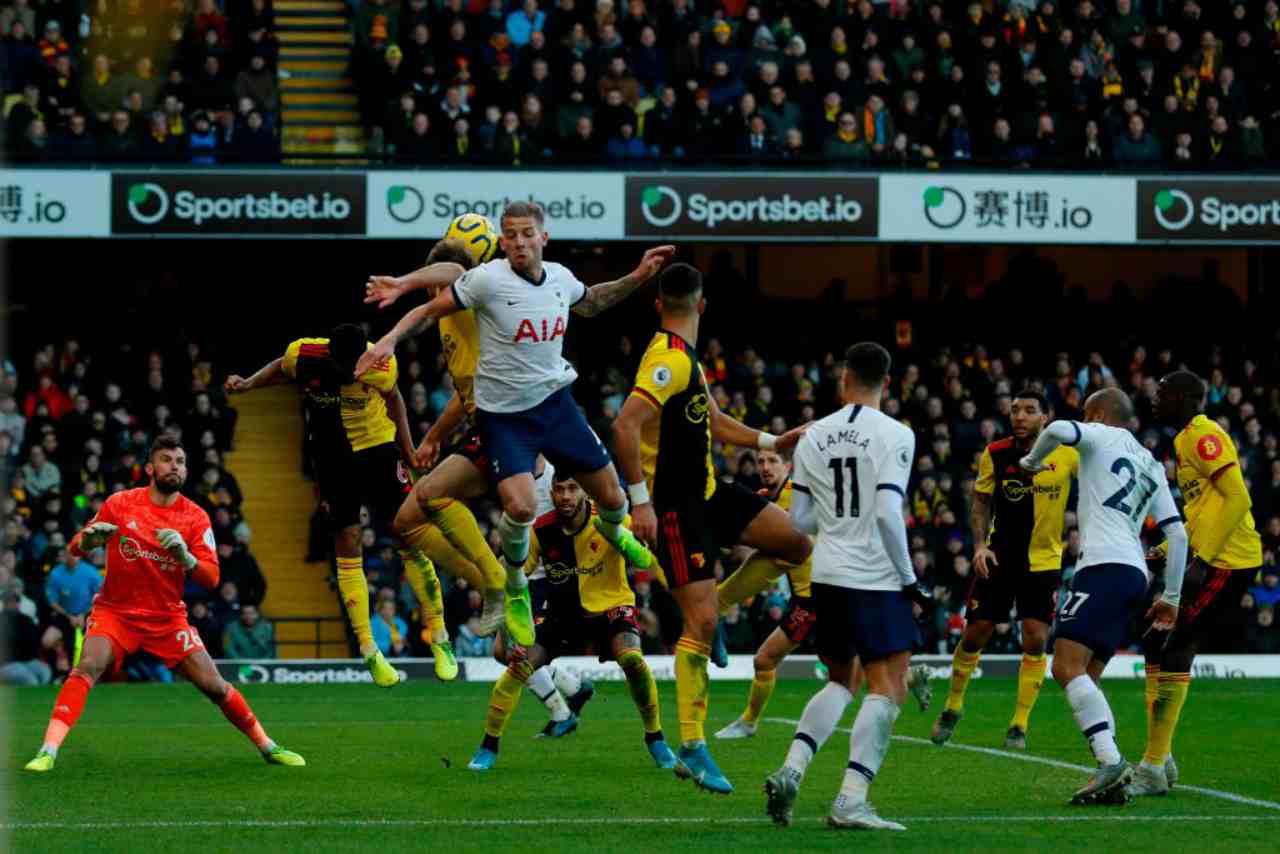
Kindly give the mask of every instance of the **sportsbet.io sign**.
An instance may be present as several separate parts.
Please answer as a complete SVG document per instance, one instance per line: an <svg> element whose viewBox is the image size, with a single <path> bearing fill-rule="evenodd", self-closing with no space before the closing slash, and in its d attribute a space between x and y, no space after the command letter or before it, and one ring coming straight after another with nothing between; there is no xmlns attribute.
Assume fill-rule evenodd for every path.
<svg viewBox="0 0 1280 854"><path fill-rule="evenodd" d="M1280 240L1280 184L1273 180L1187 179L1146 179L1137 181L1137 236L1139 240L1156 240L1176 242L1274 242Z"/></svg>
<svg viewBox="0 0 1280 854"><path fill-rule="evenodd" d="M844 176L778 176L764 177L733 175L631 175L626 178L626 236L677 239L868 239L876 237L878 187L876 179Z"/></svg>

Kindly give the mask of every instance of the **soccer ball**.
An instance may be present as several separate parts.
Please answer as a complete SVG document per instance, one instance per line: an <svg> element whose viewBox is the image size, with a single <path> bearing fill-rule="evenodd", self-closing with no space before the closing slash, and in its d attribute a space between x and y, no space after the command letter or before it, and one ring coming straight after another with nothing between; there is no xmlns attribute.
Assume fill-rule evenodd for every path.
<svg viewBox="0 0 1280 854"><path fill-rule="evenodd" d="M445 239L458 240L464 243L470 256L476 265L482 264L490 260L498 249L498 233L491 221L482 215L474 213L466 213L455 218L446 231Z"/></svg>

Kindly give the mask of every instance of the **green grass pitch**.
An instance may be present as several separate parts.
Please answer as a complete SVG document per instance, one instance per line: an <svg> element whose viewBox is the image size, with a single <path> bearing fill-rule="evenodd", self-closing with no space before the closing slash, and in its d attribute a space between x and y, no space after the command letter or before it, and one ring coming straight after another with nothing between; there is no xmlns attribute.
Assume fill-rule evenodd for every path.
<svg viewBox="0 0 1280 854"><path fill-rule="evenodd" d="M763 815L762 779L781 763L799 714L818 682L781 682L755 739L713 745L713 752L738 791L730 797L711 796L653 767L642 744L637 716L622 683L601 684L577 734L555 741L531 738L546 719L542 707L527 693L508 730L496 769L481 775L464 767L479 742L489 685L412 682L387 693L369 686L245 686L244 693L274 738L308 758L306 769L268 767L211 705L188 686L104 686L94 691L52 774L34 776L17 770L38 748L55 692L51 689L9 690L10 726L3 799L7 804L8 851L436 851L689 851L887 849L921 851L1274 851L1280 848L1280 681L1195 681L1175 747L1185 784L1218 791L1217 796L1178 788L1172 796L1114 808L1071 808L1065 802L1086 775L1073 769L1009 758L1001 750L1015 691L1013 680L974 681L955 743L998 749L992 754L924 744L946 684L937 680L934 709L921 714L910 701L896 726L896 739L871 794L880 812L909 826L905 834L836 832L822 824L847 761L852 710L810 768L791 829L774 829ZM1032 720L1029 756L1080 765L1090 758L1058 686L1047 682ZM1140 759L1145 727L1141 681L1104 682L1118 720L1121 747L1130 761ZM714 683L708 735L733 718L745 701L746 683ZM673 685L661 684L665 728L673 743L677 737Z"/></svg>

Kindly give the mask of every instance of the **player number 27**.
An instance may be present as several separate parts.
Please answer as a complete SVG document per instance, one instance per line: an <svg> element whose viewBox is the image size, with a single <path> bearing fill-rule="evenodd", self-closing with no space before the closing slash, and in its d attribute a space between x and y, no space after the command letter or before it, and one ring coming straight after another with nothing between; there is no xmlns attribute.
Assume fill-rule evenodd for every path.
<svg viewBox="0 0 1280 854"><path fill-rule="evenodd" d="M1134 463L1128 458L1121 457L1116 459L1111 467L1112 473L1126 481L1121 488L1104 501L1104 506L1117 510L1136 520L1142 516L1150 499L1159 487L1156 481L1145 473L1138 472ZM1141 488L1136 497L1134 506L1131 506L1125 501L1138 486L1141 482Z"/></svg>
<svg viewBox="0 0 1280 854"><path fill-rule="evenodd" d="M858 518L860 514L860 497L857 479L857 459L853 457L835 458L829 461L829 468L833 471L834 510L837 518L845 518L845 486L844 469L848 468L850 489L849 488L848 514L849 518Z"/></svg>
<svg viewBox="0 0 1280 854"><path fill-rule="evenodd" d="M1092 594L1081 592L1069 592L1064 600L1059 613L1064 616L1073 617Z"/></svg>

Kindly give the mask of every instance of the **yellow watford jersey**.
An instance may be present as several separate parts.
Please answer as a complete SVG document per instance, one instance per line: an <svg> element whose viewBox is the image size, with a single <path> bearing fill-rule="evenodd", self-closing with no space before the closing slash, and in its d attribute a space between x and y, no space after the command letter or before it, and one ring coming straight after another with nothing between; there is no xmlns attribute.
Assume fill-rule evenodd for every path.
<svg viewBox="0 0 1280 854"><path fill-rule="evenodd" d="M1204 535L1197 536L1201 520L1218 516L1225 502L1223 495L1214 488L1212 481L1216 475L1231 465L1238 465L1237 449L1231 439L1218 424L1203 415L1198 415L1175 437L1174 446L1177 459L1177 479L1183 499L1187 526L1193 550ZM1224 569L1252 569L1262 565L1262 553L1260 537L1255 527L1252 512L1248 512L1227 538L1221 552L1211 561L1214 566Z"/></svg>
<svg viewBox="0 0 1280 854"><path fill-rule="evenodd" d="M1045 459L1046 469L1033 476L1019 467L1019 460L1027 452L1017 447L1011 437L990 443L981 455L975 492L992 497L993 521L988 541L1002 572L1061 570L1064 520L1072 479L1078 476L1079 455L1075 448L1060 446Z"/></svg>
<svg viewBox="0 0 1280 854"><path fill-rule="evenodd" d="M479 354L479 336L474 311L464 310L441 318L439 322L439 332L449 372L467 415L472 416L475 410L474 391L474 380Z"/></svg>
<svg viewBox="0 0 1280 854"><path fill-rule="evenodd" d="M308 415L307 424L308 440L322 452L345 450L358 451L393 441L396 434L396 427L389 417L384 396L395 389L398 373L395 356L363 373L355 383L343 384L329 356L329 340L325 338L305 338L291 342L283 358L282 369L302 390Z"/></svg>
<svg viewBox="0 0 1280 854"><path fill-rule="evenodd" d="M788 570L793 595L801 597L811 597L812 554L803 563ZM789 512L792 494L792 483L789 477L780 489L776 499L772 497L767 489L760 489L759 494L767 498L771 498L782 510Z"/></svg>
<svg viewBox="0 0 1280 854"><path fill-rule="evenodd" d="M656 506L669 506L701 493L706 499L715 493L716 483L711 455L710 402L705 377L689 343L674 333L659 329L643 356L632 393L659 409L660 417L647 423L641 433L641 461L646 482Z"/></svg>
<svg viewBox="0 0 1280 854"><path fill-rule="evenodd" d="M565 532L556 511L549 512L536 521L531 542L528 567L532 569L541 559L549 585L549 605L552 614L579 607L589 613L600 613L616 607L635 605L634 595L628 583L624 558L597 530L590 518L596 511L592 507L582 527L575 532ZM630 516L623 523L630 527Z"/></svg>

